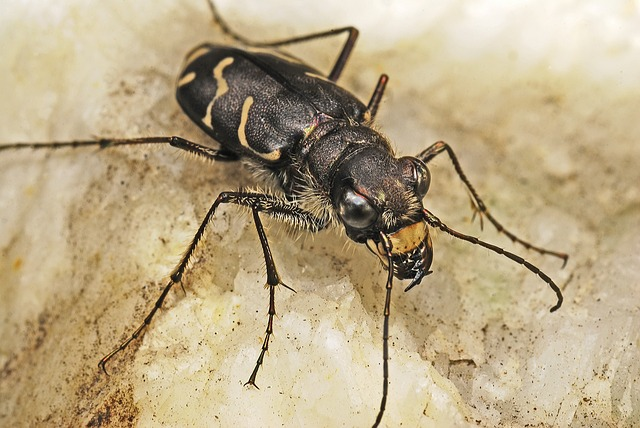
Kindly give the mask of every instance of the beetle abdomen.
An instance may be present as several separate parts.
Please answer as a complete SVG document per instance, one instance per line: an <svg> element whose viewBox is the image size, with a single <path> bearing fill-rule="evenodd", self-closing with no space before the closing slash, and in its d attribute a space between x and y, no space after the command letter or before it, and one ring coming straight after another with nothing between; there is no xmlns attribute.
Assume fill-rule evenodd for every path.
<svg viewBox="0 0 640 428"><path fill-rule="evenodd" d="M285 162L290 152L310 131L317 122L314 118L320 113L338 119L350 119L362 123L366 107L348 92L322 77L316 70L293 59L265 53L248 52L240 49L208 44L203 44L189 54L177 84L177 98L180 105L190 118L225 148L239 155L251 157L270 164Z"/></svg>

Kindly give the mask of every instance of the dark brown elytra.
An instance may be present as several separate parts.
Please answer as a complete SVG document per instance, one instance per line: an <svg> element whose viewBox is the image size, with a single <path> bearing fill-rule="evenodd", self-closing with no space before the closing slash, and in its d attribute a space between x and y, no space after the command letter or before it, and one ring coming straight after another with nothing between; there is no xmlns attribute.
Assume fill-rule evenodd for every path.
<svg viewBox="0 0 640 428"><path fill-rule="evenodd" d="M202 160L244 161L281 191L277 194L243 191L222 191L211 206L151 310L130 336L100 360L99 367L107 374L106 364L145 331L173 286L181 282L193 256L221 204L236 204L251 210L265 260L269 303L266 331L258 358L246 384L256 386L256 378L268 350L274 327L276 286L281 285L294 291L283 283L278 273L260 217L261 212L311 233L330 227L343 227L350 240L366 245L382 262L388 272L383 317L383 394L373 427L380 425L385 410L389 383L388 352L390 307L393 279L410 280L405 292L419 284L429 271L434 255L428 228L436 228L454 237L488 249L521 265L541 278L556 293L557 301L550 312L560 309L563 299L561 290L548 275L519 255L450 228L424 206L422 201L429 189L431 178L427 163L444 152L468 191L475 214L485 218L512 241L538 253L558 257L566 264L569 255L535 246L507 230L491 214L464 173L455 153L447 143L438 141L415 156L396 157L388 140L372 127L389 78L381 74L367 105L336 84L350 56L358 36L356 28L346 27L273 42L259 43L247 39L233 31L220 16L213 3L209 3L214 20L226 35L249 49L241 49L224 45L204 44L191 51L178 78L176 97L183 110L201 129L221 145L216 149L175 136L37 143L13 143L0 146L0 151L23 149L58 149L97 146L102 149L120 146L152 145L173 147L192 154ZM276 48L337 35L347 35L346 40L330 72L326 75Z"/></svg>

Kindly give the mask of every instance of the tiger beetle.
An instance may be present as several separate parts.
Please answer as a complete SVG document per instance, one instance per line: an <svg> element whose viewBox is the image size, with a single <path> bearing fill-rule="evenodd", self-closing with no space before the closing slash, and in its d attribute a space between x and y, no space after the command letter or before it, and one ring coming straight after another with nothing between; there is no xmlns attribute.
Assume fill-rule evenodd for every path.
<svg viewBox="0 0 640 428"><path fill-rule="evenodd" d="M557 302L550 310L554 313L564 301L561 291L551 278L527 260L502 248L450 228L424 206L422 201L429 189L431 177L427 164L438 155L446 152L459 178L468 190L475 214L485 218L514 242L542 254L562 258L565 265L569 255L535 246L505 229L491 214L465 175L453 150L446 142L438 141L415 156L396 157L389 141L373 128L373 123L388 81L388 75L381 75L367 105L336 83L342 73L356 42L358 30L352 26L271 42L254 42L230 29L210 0L209 5L215 21L225 34L246 49L207 43L197 47L188 54L177 81L177 100L188 117L221 146L215 149L176 136L39 143L18 143L0 146L0 151L19 149L53 149L94 146L107 147L145 145L171 146L210 161L243 161L281 190L276 194L245 191L222 191L211 206L155 304L139 326L127 339L100 360L99 367L106 373L106 363L142 334L160 308L173 285L180 282L220 204L236 204L251 210L265 261L269 303L266 331L258 358L246 384L256 386L256 378L268 348L273 331L276 287L284 284L279 276L260 217L265 214L303 230L314 232L330 227L343 227L351 241L365 245L380 259L387 272L383 324L383 375L382 396L374 427L379 425L384 414L388 393L388 351L391 292L394 278L410 281L405 292L418 285L430 272L433 256L429 227L505 256L539 276L556 294ZM330 72L326 75L276 48L343 34L347 38Z"/></svg>

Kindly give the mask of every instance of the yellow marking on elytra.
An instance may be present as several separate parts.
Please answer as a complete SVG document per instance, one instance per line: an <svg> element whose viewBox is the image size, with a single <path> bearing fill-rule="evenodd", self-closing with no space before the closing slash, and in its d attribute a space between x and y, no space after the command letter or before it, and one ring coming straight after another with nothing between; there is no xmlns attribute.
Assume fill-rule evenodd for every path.
<svg viewBox="0 0 640 428"><path fill-rule="evenodd" d="M194 61L212 50L208 47L201 47L193 51L187 56L185 60L185 64L184 69Z"/></svg>
<svg viewBox="0 0 640 428"><path fill-rule="evenodd" d="M249 145L246 137L246 133L245 129L248 119L248 113L250 108L253 104L254 100L253 97L249 96L245 100L242 107L241 116L241 120L238 129L238 137L241 144L242 145L253 150Z"/></svg>
<svg viewBox="0 0 640 428"><path fill-rule="evenodd" d="M281 155L280 149L277 149L271 152L267 153L262 153L257 151L249 145L246 136L246 125L247 125L250 107L252 106L254 101L253 97L249 96L245 100L242 107L241 116L241 120L238 129L238 137L241 145L249 149L257 155L266 160L271 161L275 161L279 159Z"/></svg>
<svg viewBox="0 0 640 428"><path fill-rule="evenodd" d="M213 129L212 120L212 113L214 104L216 100L225 94L229 89L228 85L223 76L223 70L234 62L234 57L226 57L219 62L213 69L213 76L216 83L216 92L213 98L207 107L205 115L202 120L204 124Z"/></svg>
<svg viewBox="0 0 640 428"><path fill-rule="evenodd" d="M196 73L192 71L191 71L180 78L177 84L178 88L185 85L191 82L195 79L196 75Z"/></svg>

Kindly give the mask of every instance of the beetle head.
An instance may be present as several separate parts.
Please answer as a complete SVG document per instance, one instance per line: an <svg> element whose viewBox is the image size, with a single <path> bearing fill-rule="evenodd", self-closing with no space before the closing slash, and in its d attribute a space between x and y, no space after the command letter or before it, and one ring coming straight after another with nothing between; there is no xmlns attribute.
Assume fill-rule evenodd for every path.
<svg viewBox="0 0 640 428"><path fill-rule="evenodd" d="M354 149L345 157L337 168L332 181L332 203L349 237L356 242L366 243L370 250L379 257L388 269L390 263L395 277L399 279L412 279L411 283L407 289L417 285L429 271L432 260L432 247L427 223L424 218L422 201L428 190L430 182L430 173L425 164L417 158L407 157L396 158L381 144L360 143L355 145Z"/></svg>

